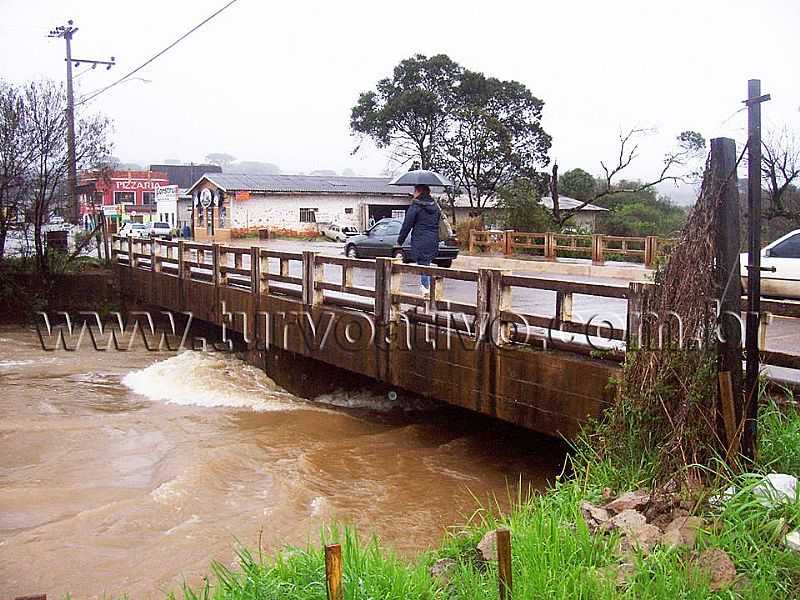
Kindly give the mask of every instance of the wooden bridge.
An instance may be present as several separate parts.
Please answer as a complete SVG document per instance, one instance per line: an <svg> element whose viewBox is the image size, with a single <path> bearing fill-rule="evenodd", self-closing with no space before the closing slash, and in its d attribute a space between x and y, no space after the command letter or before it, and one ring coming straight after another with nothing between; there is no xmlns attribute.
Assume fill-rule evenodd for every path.
<svg viewBox="0 0 800 600"><path fill-rule="evenodd" d="M256 247L250 248L113 236L111 255L124 298L178 312L191 312L193 317L240 333L251 349L251 360L269 372L279 367L264 364L265 348L276 348L422 395L509 421L546 434L572 436L588 417L597 417L616 395L610 380L617 374L624 351L625 330L608 323L596 325L572 320L573 294L626 300L631 290L629 286L562 281L515 275L495 269L472 271L410 265L391 259L363 260L305 252L291 253ZM512 291L521 288L555 291L553 314L534 314L511 311ZM406 291L403 277L416 281L421 272L432 276L430 298ZM474 299L470 302L445 299L445 288L448 281L466 282ZM560 332L572 332L576 340L560 339Z"/></svg>
<svg viewBox="0 0 800 600"><path fill-rule="evenodd" d="M299 253L188 242L113 237L111 255L124 298L178 312L191 312L194 318L237 332L248 348L247 358L279 381L286 380L286 369L305 369L298 377L327 377L339 369L553 435L573 436L588 417L597 417L614 398L613 378L619 374L630 330L640 336L641 304L647 284L614 285L544 279L492 269L474 271L410 265L391 259L363 260L305 252ZM574 295L627 301L626 323L579 321L572 316ZM554 301L546 314L511 310L515 293L534 290L548 290ZM772 351L761 353L765 363L795 369L800 368L800 356ZM765 308L777 315L800 317L799 303L766 301ZM446 298L448 282L465 284L469 300ZM268 350L277 350L306 359L270 364ZM417 277L424 272L432 277L430 297L418 295Z"/></svg>

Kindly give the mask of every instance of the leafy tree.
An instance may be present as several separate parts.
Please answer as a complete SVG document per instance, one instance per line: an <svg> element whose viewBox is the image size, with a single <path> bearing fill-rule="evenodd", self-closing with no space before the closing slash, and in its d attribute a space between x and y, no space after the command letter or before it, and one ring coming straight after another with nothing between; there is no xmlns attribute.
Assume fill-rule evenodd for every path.
<svg viewBox="0 0 800 600"><path fill-rule="evenodd" d="M580 168L576 168L565 172L559 176L558 184L560 193L564 195L582 201L586 201L595 197L596 184L595 178L591 174Z"/></svg>
<svg viewBox="0 0 800 600"><path fill-rule="evenodd" d="M519 178L498 190L498 207L503 213L505 226L516 231L531 232L543 232L553 230L553 223L548 210L541 205L541 183L535 179Z"/></svg>
<svg viewBox="0 0 800 600"><path fill-rule="evenodd" d="M210 164L221 166L224 172L228 168L236 159L235 157L229 154L225 153L210 153L205 156L205 160Z"/></svg>
<svg viewBox="0 0 800 600"><path fill-rule="evenodd" d="M540 121L544 103L533 95L525 85L515 81L504 81L467 70L461 74L450 115L445 142L447 170L468 198L472 207L482 208L488 199L494 197L498 189L517 178L534 176L537 165L542 166L548 162L547 153L551 145L551 137L542 129Z"/></svg>
<svg viewBox="0 0 800 600"><path fill-rule="evenodd" d="M418 54L400 62L394 69L392 77L381 79L373 90L362 93L351 111L350 129L354 134L372 139L378 147L390 149L394 159L403 165L416 159L424 170L434 168L440 159L447 121L462 68L447 56L442 54L429 57Z"/></svg>
<svg viewBox="0 0 800 600"><path fill-rule="evenodd" d="M628 181L622 180L614 193L605 195L597 200L597 205L609 209L610 213L605 213L597 220L597 231L604 234L636 237L652 235L667 237L677 234L684 225L687 215L683 208L673 205L668 198L659 196L653 187L642 188L642 182L634 180Z"/></svg>

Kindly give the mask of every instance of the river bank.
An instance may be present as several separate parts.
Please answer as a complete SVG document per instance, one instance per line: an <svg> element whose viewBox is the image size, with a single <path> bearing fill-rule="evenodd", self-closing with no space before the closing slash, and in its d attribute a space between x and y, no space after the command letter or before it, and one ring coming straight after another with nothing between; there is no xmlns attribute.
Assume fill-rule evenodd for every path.
<svg viewBox="0 0 800 600"><path fill-rule="evenodd" d="M587 444L579 445L572 459L575 475L560 478L543 493L519 496L509 512L492 505L476 511L464 525L451 530L437 549L424 553L408 563L374 539L361 541L352 529L334 527L323 532L323 542L342 543L346 598L432 598L489 599L498 597L497 567L485 547L487 534L501 526L511 530L514 598L656 599L753 598L797 598L800 593L800 552L787 547L784 540L787 532L800 527L800 504L795 497L786 503L767 503L753 492L766 472L800 473L800 417L794 404L779 407L773 403L762 413L759 461L752 475L728 476L721 472L713 486L677 489L669 496L694 517L691 535L682 529L681 535L631 547L624 528L602 533L587 512L587 500L601 507L618 493L648 485L646 464L622 473L613 465L599 459ZM324 558L320 545L289 548L269 559L259 549L240 548L238 568L215 564L210 584L204 588L185 589L175 595L190 599L278 598L325 599ZM737 491L723 495L730 486Z"/></svg>

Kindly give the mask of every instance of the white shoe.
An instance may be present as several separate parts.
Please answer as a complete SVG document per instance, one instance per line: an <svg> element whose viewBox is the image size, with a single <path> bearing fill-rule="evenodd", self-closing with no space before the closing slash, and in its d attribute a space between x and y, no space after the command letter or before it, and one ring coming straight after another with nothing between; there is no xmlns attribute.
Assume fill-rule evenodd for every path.
<svg viewBox="0 0 800 600"><path fill-rule="evenodd" d="M420 285L420 295L425 298L429 298L429 289L424 286L425 285Z"/></svg>

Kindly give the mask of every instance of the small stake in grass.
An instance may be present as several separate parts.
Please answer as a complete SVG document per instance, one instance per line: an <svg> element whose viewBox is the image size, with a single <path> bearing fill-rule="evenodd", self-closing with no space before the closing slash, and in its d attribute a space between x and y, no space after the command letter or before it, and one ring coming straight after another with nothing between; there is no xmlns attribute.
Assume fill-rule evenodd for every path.
<svg viewBox="0 0 800 600"><path fill-rule="evenodd" d="M325 567L326 573L327 595L328 600L343 600L342 575L342 563L341 546L338 544L325 545Z"/></svg>
<svg viewBox="0 0 800 600"><path fill-rule="evenodd" d="M510 600L512 597L512 592L513 586L512 581L511 558L511 546L510 531L506 528L501 528L496 530L496 539L498 566L499 600Z"/></svg>

